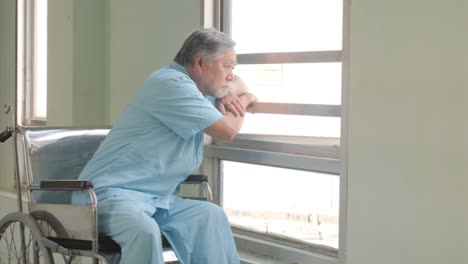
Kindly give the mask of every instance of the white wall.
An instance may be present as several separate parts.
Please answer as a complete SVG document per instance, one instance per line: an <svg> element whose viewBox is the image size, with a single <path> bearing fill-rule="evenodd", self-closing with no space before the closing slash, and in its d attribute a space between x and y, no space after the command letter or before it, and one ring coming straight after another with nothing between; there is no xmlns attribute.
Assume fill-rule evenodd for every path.
<svg viewBox="0 0 468 264"><path fill-rule="evenodd" d="M439 1L435 0L395 0L353 0L351 10L351 39L350 56L348 187L347 263L358 264L450 263L457 264L468 263L467 242L468 144L468 78L468 2L464 0Z"/></svg>
<svg viewBox="0 0 468 264"><path fill-rule="evenodd" d="M11 115L4 114L4 105L8 104L14 107L15 105L15 80L16 76L15 61L15 45L16 15L15 11L16 2L12 0L0 0L0 132L3 132L6 126L13 126ZM11 139L4 143L0 143L0 190L6 190L10 191L14 190L13 161L13 147Z"/></svg>
<svg viewBox="0 0 468 264"><path fill-rule="evenodd" d="M180 46L190 31L200 27L201 23L201 1L169 1L139 0L137 6L134 1L120 0L111 0L109 4L109 22L108 37L109 41L108 50L108 98L109 114L108 119L109 123L113 123L125 106L142 84L149 74L158 68L171 62Z"/></svg>
<svg viewBox="0 0 468 264"><path fill-rule="evenodd" d="M74 38L73 77L73 125L78 126L98 126L106 123L107 109L108 108L106 99L107 95L106 82L107 78L106 59L107 40L106 36L107 24L107 2L102 0L98 1L94 0L74 0L73 25Z"/></svg>
<svg viewBox="0 0 468 264"><path fill-rule="evenodd" d="M48 93L47 97L47 124L53 126L71 126L73 123L73 56L74 52L73 21L73 0L53 0L48 2L48 54L47 89Z"/></svg>
<svg viewBox="0 0 468 264"><path fill-rule="evenodd" d="M96 126L106 124L107 110L106 98L107 94L106 83L107 76L106 61L106 34L107 24L106 15L107 1L85 0L48 0L48 102L47 125L52 126Z"/></svg>

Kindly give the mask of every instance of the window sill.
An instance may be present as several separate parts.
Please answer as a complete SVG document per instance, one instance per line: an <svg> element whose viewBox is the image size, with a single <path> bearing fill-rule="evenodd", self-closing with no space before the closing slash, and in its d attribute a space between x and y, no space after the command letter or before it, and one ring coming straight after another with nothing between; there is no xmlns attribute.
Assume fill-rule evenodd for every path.
<svg viewBox="0 0 468 264"><path fill-rule="evenodd" d="M240 264L284 264L284 261L276 260L271 257L255 253L250 251L244 250L239 250L239 255L241 260Z"/></svg>
<svg viewBox="0 0 468 264"><path fill-rule="evenodd" d="M45 119L42 120L38 119L32 119L30 120L25 120L24 123L25 126L46 126L47 124Z"/></svg>
<svg viewBox="0 0 468 264"><path fill-rule="evenodd" d="M304 264L316 263L325 264L336 264L341 263L338 256L338 252L335 256L330 256L316 252L290 247L240 234L234 233L235 240L241 261L241 263L250 264L287 264L285 263Z"/></svg>
<svg viewBox="0 0 468 264"><path fill-rule="evenodd" d="M240 134L232 141L215 140L217 141L213 144L218 146L235 148L268 151L290 154L321 157L339 159L340 153L340 138L309 137L289 136L263 135Z"/></svg>

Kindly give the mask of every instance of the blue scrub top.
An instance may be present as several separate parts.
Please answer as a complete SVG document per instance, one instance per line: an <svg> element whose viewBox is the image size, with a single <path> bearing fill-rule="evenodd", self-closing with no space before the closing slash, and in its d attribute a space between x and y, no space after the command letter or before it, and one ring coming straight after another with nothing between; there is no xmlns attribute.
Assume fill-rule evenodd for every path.
<svg viewBox="0 0 468 264"><path fill-rule="evenodd" d="M152 199L155 207L167 209L178 186L191 173L200 166L203 156L203 130L221 118L222 114L214 107L215 98L211 96L203 96L183 66L174 63L158 70L150 75L136 95L129 103L93 157L83 170L79 178L93 183L98 199L102 199L110 195L125 195L132 199Z"/></svg>

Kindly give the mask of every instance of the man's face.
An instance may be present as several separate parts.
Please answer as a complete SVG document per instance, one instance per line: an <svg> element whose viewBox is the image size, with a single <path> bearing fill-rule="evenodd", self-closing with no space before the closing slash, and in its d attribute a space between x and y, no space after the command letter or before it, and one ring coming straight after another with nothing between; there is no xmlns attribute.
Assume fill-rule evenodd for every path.
<svg viewBox="0 0 468 264"><path fill-rule="evenodd" d="M204 88L205 93L216 97L220 98L224 97L227 93L229 88L229 84L233 77L233 69L237 63L236 58L236 54L234 50L231 50L224 53L222 57L215 60L210 63L205 63L202 68L202 80Z"/></svg>

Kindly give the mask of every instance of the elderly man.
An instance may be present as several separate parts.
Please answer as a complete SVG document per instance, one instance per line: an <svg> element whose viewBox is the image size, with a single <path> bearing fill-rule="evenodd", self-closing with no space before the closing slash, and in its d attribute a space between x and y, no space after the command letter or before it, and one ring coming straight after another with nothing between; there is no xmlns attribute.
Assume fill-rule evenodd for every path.
<svg viewBox="0 0 468 264"><path fill-rule="evenodd" d="M224 211L215 204L176 197L177 187L189 174L200 166L203 155L203 133L222 139L233 139L240 130L247 107L256 101L256 97L247 91L241 80L234 80L233 69L236 64L235 44L228 35L213 29L201 29L193 32L185 41L176 56L173 63L154 72L145 80L141 88L126 107L94 156L80 175L80 179L92 181L99 201L99 228L122 246L121 263L163 263L160 232L165 235L182 263L209 264L240 263L228 221ZM81 197L75 197L75 201L79 202Z"/></svg>

